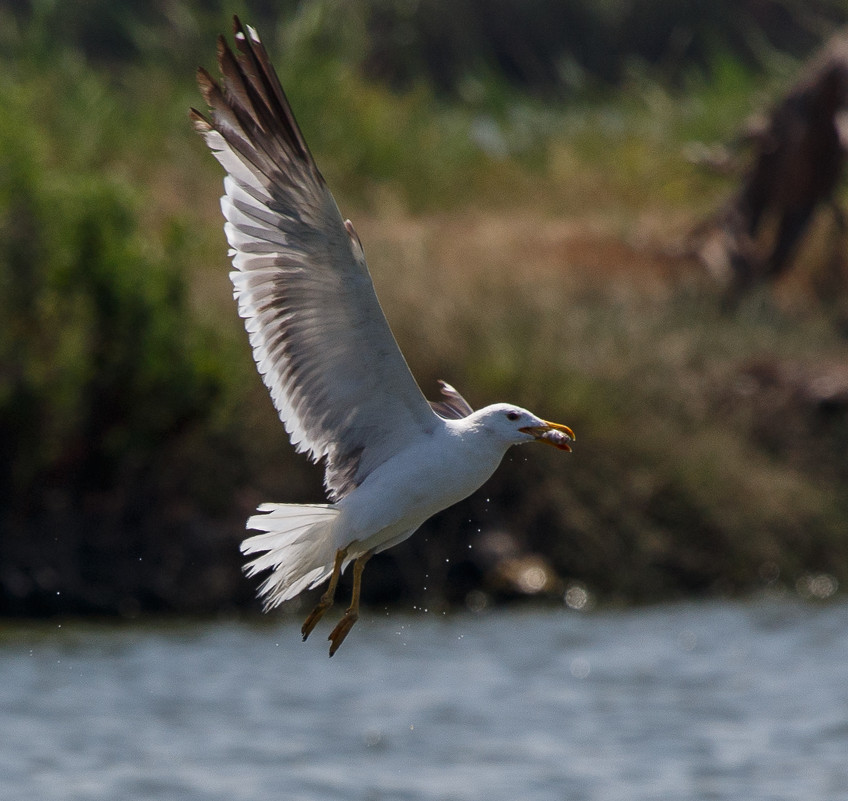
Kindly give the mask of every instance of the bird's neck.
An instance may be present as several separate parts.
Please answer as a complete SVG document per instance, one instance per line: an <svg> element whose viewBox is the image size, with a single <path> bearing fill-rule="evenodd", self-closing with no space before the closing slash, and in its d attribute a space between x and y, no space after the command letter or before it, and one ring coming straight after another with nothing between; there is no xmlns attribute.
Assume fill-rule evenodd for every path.
<svg viewBox="0 0 848 801"><path fill-rule="evenodd" d="M485 455L499 463L510 446L509 442L504 441L495 436L486 428L483 415L478 411L462 419L446 421L449 427L465 444L467 448L478 454L478 459Z"/></svg>

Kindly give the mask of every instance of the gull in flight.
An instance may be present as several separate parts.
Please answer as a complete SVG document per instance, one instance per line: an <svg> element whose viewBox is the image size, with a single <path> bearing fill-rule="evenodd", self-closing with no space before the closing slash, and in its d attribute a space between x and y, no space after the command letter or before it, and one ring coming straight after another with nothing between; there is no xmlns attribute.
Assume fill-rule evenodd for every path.
<svg viewBox="0 0 848 801"><path fill-rule="evenodd" d="M500 403L475 411L453 387L441 381L442 400L428 403L412 375L380 307L357 234L349 220L344 220L305 142L274 69L255 30L234 19L236 56L222 36L217 42L221 84L200 68L197 81L210 110L208 118L192 108L192 122L226 172L221 203L234 271L230 273L240 316L244 319L256 364L294 447L325 466L326 504L261 504L246 526L259 533L243 541L241 551L253 558L246 566L248 576L270 570L259 589L267 610L329 579L328 587L301 628L304 641L331 605L341 573L353 561L352 603L329 636L332 657L358 618L362 571L370 557L407 539L430 516L470 495L490 477L510 446L537 441L568 451L574 435L568 426L548 422L515 405Z"/></svg>

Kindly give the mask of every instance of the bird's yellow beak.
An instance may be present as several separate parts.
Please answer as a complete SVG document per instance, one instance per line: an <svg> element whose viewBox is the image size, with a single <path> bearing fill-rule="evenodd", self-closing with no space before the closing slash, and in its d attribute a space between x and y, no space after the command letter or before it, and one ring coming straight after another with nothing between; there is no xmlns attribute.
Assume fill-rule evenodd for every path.
<svg viewBox="0 0 848 801"><path fill-rule="evenodd" d="M574 432L568 426L543 420L543 425L539 426L533 426L521 428L520 431L533 435L536 441L551 445L561 450L572 451L568 441L574 441L575 437Z"/></svg>

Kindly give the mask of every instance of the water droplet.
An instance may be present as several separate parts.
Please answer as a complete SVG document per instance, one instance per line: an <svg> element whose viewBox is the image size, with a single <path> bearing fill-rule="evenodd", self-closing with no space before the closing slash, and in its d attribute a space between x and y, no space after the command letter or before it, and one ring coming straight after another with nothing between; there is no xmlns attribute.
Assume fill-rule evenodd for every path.
<svg viewBox="0 0 848 801"><path fill-rule="evenodd" d="M472 612L480 612L489 605L489 598L485 593L479 590L472 590L465 596L465 603L468 609Z"/></svg>
<svg viewBox="0 0 848 801"><path fill-rule="evenodd" d="M796 590L800 596L807 599L812 598L821 600L828 598L834 594L838 588L838 581L834 576L824 573L819 574L804 574L796 583Z"/></svg>
<svg viewBox="0 0 848 801"><path fill-rule="evenodd" d="M366 747L373 747L377 746L382 742L383 738L382 732L373 730L365 733L365 743Z"/></svg>
<svg viewBox="0 0 848 801"><path fill-rule="evenodd" d="M590 603L590 596L586 588L577 582L568 586L565 593L564 599L567 606L572 609L580 611L586 609Z"/></svg>
<svg viewBox="0 0 848 801"><path fill-rule="evenodd" d="M570 671L573 676L578 679L584 679L588 677L591 671L591 667L589 662L587 659L580 657L576 657L571 662L570 667Z"/></svg>

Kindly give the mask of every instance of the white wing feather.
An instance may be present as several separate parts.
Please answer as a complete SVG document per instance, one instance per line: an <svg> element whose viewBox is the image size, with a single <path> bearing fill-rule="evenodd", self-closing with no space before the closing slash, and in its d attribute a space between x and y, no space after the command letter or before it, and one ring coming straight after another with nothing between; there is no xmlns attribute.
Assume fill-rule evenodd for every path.
<svg viewBox="0 0 848 801"><path fill-rule="evenodd" d="M221 87L202 69L197 78L211 110L211 121L193 111L193 122L227 173L221 205L235 270L231 275L240 314L245 320L256 363L294 446L315 460L326 459L325 485L332 501L340 499L416 435L434 429L436 419L409 370L380 307L358 238L349 223L345 223L302 137L272 66L254 30L236 25L237 57L220 38L218 56L224 83Z"/></svg>

